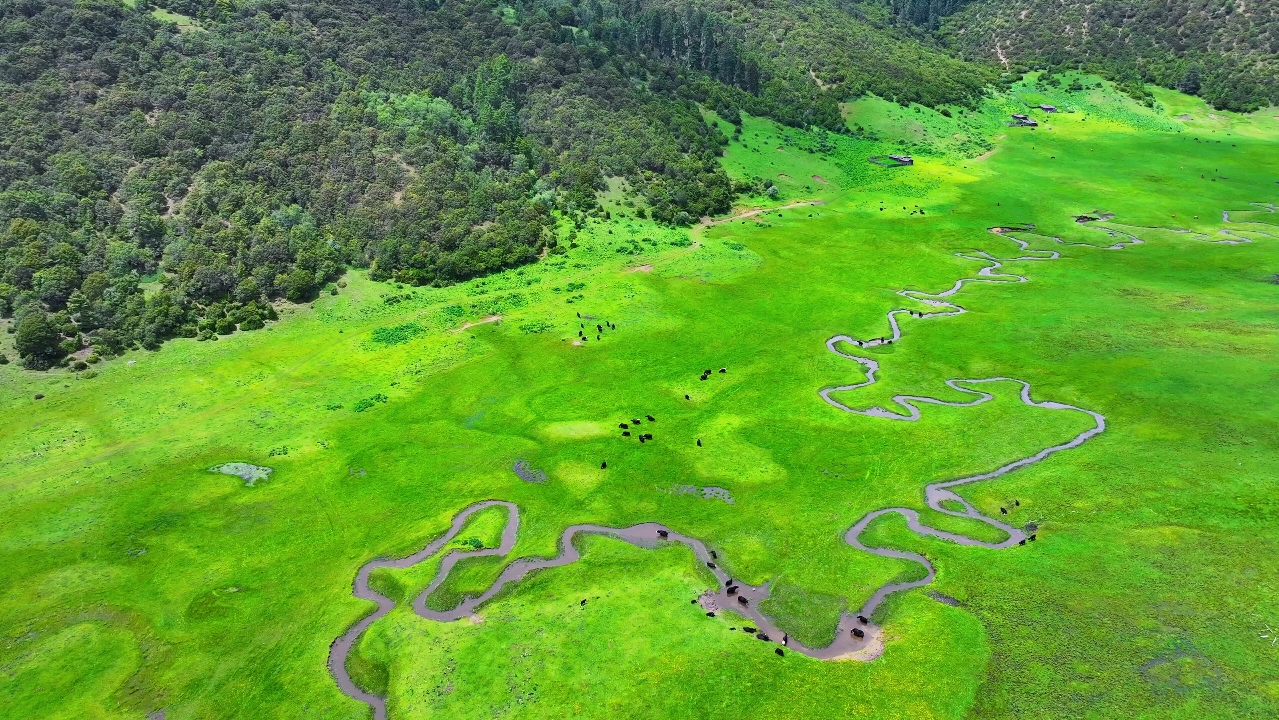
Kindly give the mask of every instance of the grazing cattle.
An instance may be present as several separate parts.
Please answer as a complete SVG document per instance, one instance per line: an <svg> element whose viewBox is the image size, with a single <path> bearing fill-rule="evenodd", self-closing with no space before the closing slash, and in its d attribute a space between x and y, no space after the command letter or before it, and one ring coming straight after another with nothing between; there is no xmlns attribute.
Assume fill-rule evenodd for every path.
<svg viewBox="0 0 1279 720"><path fill-rule="evenodd" d="M632 434L628 431L623 431L622 436L624 437L628 437Z"/></svg>
<svg viewBox="0 0 1279 720"><path fill-rule="evenodd" d="M852 635L857 638L860 639L864 638L865 634L864 631L859 628L852 628Z"/></svg>
<svg viewBox="0 0 1279 720"><path fill-rule="evenodd" d="M715 617L715 613L712 611L708 611L707 613L706 611L706 616L711 618Z"/></svg>
<svg viewBox="0 0 1279 720"><path fill-rule="evenodd" d="M735 594L737 591L739 589L735 586L729 586L726 590L726 594L731 595Z"/></svg>
<svg viewBox="0 0 1279 720"><path fill-rule="evenodd" d="M648 432L647 437L649 440L653 439L653 436L650 432L649 434Z"/></svg>
<svg viewBox="0 0 1279 720"><path fill-rule="evenodd" d="M597 324L597 330L598 332L602 332L603 328L601 325Z"/></svg>
<svg viewBox="0 0 1279 720"><path fill-rule="evenodd" d="M748 605L749 603L748 599L743 596L739 596L738 598L738 602L743 605Z"/></svg>
<svg viewBox="0 0 1279 720"><path fill-rule="evenodd" d="M769 636L765 633L761 632L756 634L756 638L765 641L770 641Z"/></svg>
<svg viewBox="0 0 1279 720"><path fill-rule="evenodd" d="M788 646L789 636L785 632L782 640L782 644Z"/></svg>
<svg viewBox="0 0 1279 720"><path fill-rule="evenodd" d="M664 538L668 537L668 531L666 530L658 530L657 532L658 536Z"/></svg>
<svg viewBox="0 0 1279 720"><path fill-rule="evenodd" d="M1015 506L1019 506L1020 505L1019 500L1015 500L1014 503Z"/></svg>
<svg viewBox="0 0 1279 720"><path fill-rule="evenodd" d="M708 567L712 569L716 569L717 566L713 563L709 562L706 563L707 567Z"/></svg>
<svg viewBox="0 0 1279 720"><path fill-rule="evenodd" d="M602 336L597 334L597 341L603 338L602 337Z"/></svg>
<svg viewBox="0 0 1279 720"><path fill-rule="evenodd" d="M730 578L726 581L725 582L725 586L729 586L733 584L733 580L734 579Z"/></svg>
<svg viewBox="0 0 1279 720"><path fill-rule="evenodd" d="M605 460L601 465L601 469L607 469L607 463Z"/></svg>
<svg viewBox="0 0 1279 720"><path fill-rule="evenodd" d="M709 553L712 559L717 559L717 554L715 551L711 550L710 549Z"/></svg>
<svg viewBox="0 0 1279 720"><path fill-rule="evenodd" d="M650 422L655 422L655 418L654 417L650 415L645 415L646 419Z"/></svg>
<svg viewBox="0 0 1279 720"><path fill-rule="evenodd" d="M624 429L628 429L629 425L626 423L619 423L619 428Z"/></svg>
<svg viewBox="0 0 1279 720"><path fill-rule="evenodd" d="M580 602L580 606L584 606L587 602L587 599L582 599Z"/></svg>
<svg viewBox="0 0 1279 720"><path fill-rule="evenodd" d="M693 604L697 604L698 603L698 599L694 599L690 601L692 605Z"/></svg>
<svg viewBox="0 0 1279 720"><path fill-rule="evenodd" d="M749 626L743 626L743 631L748 633L753 634L758 631L754 628Z"/></svg>
<svg viewBox="0 0 1279 720"><path fill-rule="evenodd" d="M639 437L639 441L642 443L644 443L646 442L646 438L644 435L640 435Z"/></svg>
<svg viewBox="0 0 1279 720"><path fill-rule="evenodd" d="M781 648L777 648L776 647L775 652L778 656L784 656L784 652Z"/></svg>
<svg viewBox="0 0 1279 720"><path fill-rule="evenodd" d="M1017 543L1022 546L1023 546L1026 544L1026 540L1024 539Z"/></svg>
<svg viewBox="0 0 1279 720"><path fill-rule="evenodd" d="M696 443L698 447L702 447L702 442L700 438L698 438Z"/></svg>
<svg viewBox="0 0 1279 720"><path fill-rule="evenodd" d="M685 396L686 401L687 400L691 400L690 396L687 393Z"/></svg>
<svg viewBox="0 0 1279 720"><path fill-rule="evenodd" d="M702 376L701 375L700 380L703 381L707 380L707 376Z"/></svg>
<svg viewBox="0 0 1279 720"><path fill-rule="evenodd" d="M704 376L705 375L708 375L712 373L712 371L711 369L707 369L703 371Z"/></svg>
<svg viewBox="0 0 1279 720"><path fill-rule="evenodd" d="M1000 508L1002 516L1003 515L1007 515L1008 513L1008 511L1003 507Z"/></svg>
<svg viewBox="0 0 1279 720"><path fill-rule="evenodd" d="M858 621L862 623L863 624L868 624L868 620L865 616L861 615L857 616Z"/></svg>
<svg viewBox="0 0 1279 720"><path fill-rule="evenodd" d="M1029 540L1034 541L1036 540L1036 534L1032 533L1029 537Z"/></svg>
<svg viewBox="0 0 1279 720"><path fill-rule="evenodd" d="M642 422L638 419L633 419L632 418L631 423L637 425L641 423Z"/></svg>
<svg viewBox="0 0 1279 720"><path fill-rule="evenodd" d="M577 313L577 314L578 319L579 318L581 317L580 312Z"/></svg>
<svg viewBox="0 0 1279 720"><path fill-rule="evenodd" d="M723 374L726 373L726 367L722 367L719 369L719 373Z"/></svg>

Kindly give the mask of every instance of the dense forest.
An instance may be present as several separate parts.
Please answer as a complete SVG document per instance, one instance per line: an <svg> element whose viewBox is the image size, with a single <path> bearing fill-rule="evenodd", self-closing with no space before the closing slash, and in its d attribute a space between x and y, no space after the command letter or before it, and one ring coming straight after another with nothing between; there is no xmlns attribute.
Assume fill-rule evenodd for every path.
<svg viewBox="0 0 1279 720"><path fill-rule="evenodd" d="M974 102L984 83L942 52L879 30L876 43L899 48L896 71L868 49L822 71L840 79L824 90L803 56L822 49L796 41L790 54L769 52L758 23L741 22L738 8L624 0L620 3L386 0L346 3L327 0L162 0L162 11L141 0L18 0L0 5L0 258L0 314L11 317L17 349L27 367L42 368L182 336L205 338L260 327L274 316L271 300L308 301L352 265L369 267L373 277L415 284L446 284L527 262L558 246L559 224L597 211L595 196L607 176L624 176L639 193L638 213L675 225L727 210L737 190L716 162L724 137L701 117L701 103L733 120L743 110L794 125L843 129L836 101L867 90L934 102ZM937 88L916 76L929 62L941 69ZM803 34L791 18L769 38Z"/></svg>
<svg viewBox="0 0 1279 720"><path fill-rule="evenodd" d="M1141 83L1152 83L1201 96L1217 108L1246 111L1279 103L1279 4L1272 0L1115 0L1021 0L1015 3L998 0L978 0L940 22L945 41L965 57L1001 62L1011 69L1041 67L1054 69L1077 68L1098 72L1121 82L1132 94L1141 94ZM924 5L929 0L913 0Z"/></svg>
<svg viewBox="0 0 1279 720"><path fill-rule="evenodd" d="M333 286L346 267L367 267L374 278L418 285L444 285L532 261L558 249L566 226L601 212L595 199L608 177L624 177L635 192L636 214L675 226L727 210L745 186L735 186L716 160L727 138L701 115L704 107L739 125L742 111L794 126L846 131L837 103L865 93L930 105L973 105L1008 70L987 59L988 41L955 30L950 12L978 26L999 13L957 0L752 0L317 0L5 0L0 11L0 308L24 366L35 369L87 361L177 336L202 338L260 328L275 317L272 301L306 302ZM1226 52L1214 39L1203 50L1137 64L1111 47L1107 69L1176 84L1235 108L1258 102L1275 76L1238 95L1249 70L1214 63L1202 52ZM1094 62L1093 55L1041 54L1027 41L1006 47L1024 62ZM931 29L938 27L975 62L948 52Z"/></svg>

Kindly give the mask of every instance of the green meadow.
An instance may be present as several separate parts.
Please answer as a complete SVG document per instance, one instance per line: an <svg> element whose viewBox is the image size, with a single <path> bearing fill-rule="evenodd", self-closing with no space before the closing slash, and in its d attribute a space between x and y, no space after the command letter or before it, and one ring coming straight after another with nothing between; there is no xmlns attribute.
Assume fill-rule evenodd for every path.
<svg viewBox="0 0 1279 720"><path fill-rule="evenodd" d="M990 385L996 400L973 408L926 406L914 424L847 414L821 401L818 389L861 382L862 367L825 349L830 336L882 337L892 308L928 309L897 290L941 291L984 267L955 253L1027 254L989 227L1034 224L1016 237L1062 257L1003 265L1030 282L969 284L953 300L969 311L957 317L904 321L901 342L857 353L879 361L878 384L837 396L850 407L888 406L897 393L963 400L944 380L1008 376L1031 382L1034 396L1104 413L1108 430L1080 447L960 493L987 515L1039 526L1037 543L1001 551L916 537L896 515L874 523L865 541L926 554L938 570L933 586L894 595L875 613L888 641L875 661L816 661L749 638L731 612L710 619L689 601L714 582L683 545L644 550L604 536L582 539L580 563L531 575L461 622L434 623L407 606L432 580L440 555L410 570L376 572L372 584L400 605L365 634L347 666L365 689L387 697L391 718L972 717L1271 718L1279 707L1279 530L1274 489L1279 481L1279 213L1279 109L1232 115L1168 90L1148 110L1088 76L1080 92L1036 85L1034 75L975 110L903 107L870 97L843 106L851 135L801 131L747 116L741 131L707 113L730 138L722 164L735 179L768 181L723 223L669 229L642 218L621 181L601 197L609 213L572 232L572 248L521 268L440 290L373 282L356 269L311 305L283 305L269 329L125 354L81 373L0 367L0 688L8 717L101 718L370 717L368 707L341 694L325 666L331 642L373 607L351 596L354 573L371 558L409 555L443 533L460 509L489 498L521 507L520 537L509 558L463 561L427 604L442 610L484 590L515 557L553 556L566 525L659 522L708 543L732 577L774 588L763 609L797 640L827 644L841 610L856 610L882 584L920 577L919 566L855 551L842 534L868 511L913 507L933 526L998 542L999 530L926 510L925 484L983 472L1067 440L1091 425L1088 416L1025 407L1011 382ZM476 514L450 548L497 547L505 512ZM255 484L208 469L232 461L273 468ZM617 424L648 415L652 442L622 436ZM914 166L881 169L868 156L909 152ZM1145 242L1114 251L1107 228L1134 234ZM1006 127L1010 112L1029 112L1039 128ZM511 468L518 459L547 478L526 483ZM703 487L726 488L733 501L702 497ZM1221 245L1223 227L1254 242ZM1076 215L1115 216L1082 225Z"/></svg>

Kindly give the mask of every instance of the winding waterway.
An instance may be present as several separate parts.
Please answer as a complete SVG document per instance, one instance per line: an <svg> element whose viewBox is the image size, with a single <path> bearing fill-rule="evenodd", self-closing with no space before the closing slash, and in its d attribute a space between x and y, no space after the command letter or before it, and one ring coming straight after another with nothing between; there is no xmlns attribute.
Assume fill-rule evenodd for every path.
<svg viewBox="0 0 1279 720"><path fill-rule="evenodd" d="M474 504L456 514L448 531L415 554L399 559L374 559L360 568L354 580L353 596L375 602L376 610L353 625L331 645L328 666L342 692L372 708L376 720L387 719L386 699L358 688L347 672L346 662L352 648L367 628L393 610L395 603L369 586L370 573L379 568L404 569L429 559L456 537L472 514L491 507L505 507L509 516L498 547L466 551L453 549L444 556L432 582L411 604L417 615L446 623L468 617L507 586L535 571L568 565L582 557L573 542L578 535L605 535L648 549L663 543L684 543L717 579L717 586L697 599L708 613L727 608L756 624L759 638L816 659L873 659L882 645L882 629L867 620L890 594L931 584L936 574L932 563L919 553L862 544L860 537L874 520L889 513L902 516L912 532L968 546L999 549L1026 544L1026 531L984 514L953 490L963 485L997 478L1079 445L1107 429L1103 414L1069 404L1033 399L1029 382L1008 376L945 380L945 386L973 398L961 402L917 395L895 395L892 400L896 407L853 408L833 396L876 384L879 362L854 352L899 342L903 336L900 317L923 321L964 314L967 309L949 300L970 283L1028 283L1025 276L999 271L1006 262L1059 260L1056 250L1034 250L1015 234L1037 234L1033 224L991 228L991 232L1016 243L1025 255L1000 259L983 250L956 255L984 264L975 277L959 279L949 289L935 293L903 289L898 294L924 306L929 310L894 309L886 313L890 334L865 340L837 334L826 341L827 350L862 365L867 378L862 382L820 389L818 394L829 405L850 414L911 423L921 418L920 405L973 407L992 400L994 395L976 387L989 383L1014 383L1020 387L1019 398L1024 405L1046 410L1081 413L1090 417L1093 425L1068 440L983 473L927 484L924 493L926 506L942 514L984 522L1007 534L1001 542L990 542L924 525L916 509L901 507L882 508L864 515L843 536L849 545L877 556L916 562L926 573L918 580L886 584L875 591L856 613L842 612L833 644L813 649L791 639L757 608L769 595L770 585L752 586L734 581L719 566L717 557L703 542L653 522L618 528L588 524L570 525L560 536L558 554L552 558L521 558L508 564L491 587L479 596L468 597L453 610L435 611L426 606L426 599L442 584L459 561L469 558L510 555L518 537L520 514L516 504L491 499ZM1067 242L1051 236L1053 242L1117 251L1144 242L1105 216L1097 218L1107 225L1087 223L1118 241L1108 246ZM1232 245L1252 241L1239 231L1221 230L1222 240L1189 230L1172 230L1205 241ZM1241 231L1265 237L1276 237L1257 227ZM1253 203L1263 211L1275 212L1274 207ZM1229 211L1223 211L1223 222L1230 222Z"/></svg>

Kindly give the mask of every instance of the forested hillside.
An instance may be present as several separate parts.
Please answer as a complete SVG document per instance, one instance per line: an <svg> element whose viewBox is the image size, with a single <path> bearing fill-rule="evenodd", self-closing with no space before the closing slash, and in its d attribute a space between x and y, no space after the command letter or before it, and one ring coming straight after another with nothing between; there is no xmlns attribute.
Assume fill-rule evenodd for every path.
<svg viewBox="0 0 1279 720"><path fill-rule="evenodd" d="M529 261L557 245L557 218L579 220L596 209L595 195L607 176L624 176L637 191L638 213L674 225L727 210L736 191L716 161L724 136L701 118L700 102L733 119L740 108L794 125L843 129L836 101L866 91L928 102L973 102L988 78L943 54L823 4L798 17L783 3L765 7L657 2L586 3L383 0L166 0L163 9L111 0L19 0L0 5L0 253L0 314L13 316L17 348L28 367L44 368L76 352L111 353L178 335L202 337L259 328L273 316L270 299L307 300L352 264L371 266L374 277L416 284L445 284Z"/></svg>
<svg viewBox="0 0 1279 720"><path fill-rule="evenodd" d="M419 285L444 285L527 262L558 248L565 226L601 212L595 199L608 177L626 177L638 215L671 225L726 211L746 186L734 186L717 161L727 138L701 115L707 107L736 124L742 111L794 125L845 132L838 103L869 92L905 104L974 105L1008 70L1038 64L1098 66L1139 95L1143 78L1200 93L1222 107L1249 108L1276 96L1270 3L1236 10L1185 0L1173 5L1067 5L1062 15L1030 2L1024 12L982 1L962 10L963 0L802 0L357 0L155 0L34 0L0 3L0 308L25 366L37 369L181 336L205 338L260 327L273 318L272 300L308 301L352 266L370 267L372 278ZM939 27L959 53L949 55L931 28Z"/></svg>
<svg viewBox="0 0 1279 720"><path fill-rule="evenodd" d="M1042 66L1082 68L1103 73L1126 83L1125 87L1139 94L1142 81L1199 95L1218 108L1247 111L1279 102L1279 5L1273 0L1022 0L979 0L941 22L941 31L949 44L966 57L997 62L1009 68ZM916 2L915 7L927 7L929 2ZM905 6L911 0L892 0ZM931 15L917 11L925 19Z"/></svg>

